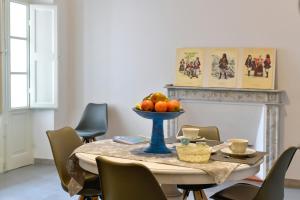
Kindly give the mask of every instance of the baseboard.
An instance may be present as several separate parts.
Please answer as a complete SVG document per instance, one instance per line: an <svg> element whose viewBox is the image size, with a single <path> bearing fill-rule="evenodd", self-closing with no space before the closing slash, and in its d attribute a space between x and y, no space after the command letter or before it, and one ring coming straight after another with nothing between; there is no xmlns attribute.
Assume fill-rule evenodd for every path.
<svg viewBox="0 0 300 200"><path fill-rule="evenodd" d="M294 179L285 179L285 183L284 181L285 187L291 188L295 188L299 189L300 187L300 180ZM252 181L260 183L264 182L263 181L263 180L255 176L251 176L253 177L249 177L244 180L247 180Z"/></svg>
<svg viewBox="0 0 300 200"><path fill-rule="evenodd" d="M296 179L285 179L285 187L294 188L300 188L300 180Z"/></svg>
<svg viewBox="0 0 300 200"><path fill-rule="evenodd" d="M50 159L46 159L36 158L34 160L34 164L41 165L55 165L54 160Z"/></svg>

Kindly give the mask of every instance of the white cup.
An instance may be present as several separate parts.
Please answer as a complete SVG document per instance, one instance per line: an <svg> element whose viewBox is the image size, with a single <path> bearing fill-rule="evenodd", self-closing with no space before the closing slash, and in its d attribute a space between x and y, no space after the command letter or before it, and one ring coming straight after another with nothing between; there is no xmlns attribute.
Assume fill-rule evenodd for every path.
<svg viewBox="0 0 300 200"><path fill-rule="evenodd" d="M199 128L182 128L183 136L191 140L194 140L198 138Z"/></svg>
<svg viewBox="0 0 300 200"><path fill-rule="evenodd" d="M248 146L248 140L244 139L230 139L228 140L229 146L229 147L233 153L245 153Z"/></svg>

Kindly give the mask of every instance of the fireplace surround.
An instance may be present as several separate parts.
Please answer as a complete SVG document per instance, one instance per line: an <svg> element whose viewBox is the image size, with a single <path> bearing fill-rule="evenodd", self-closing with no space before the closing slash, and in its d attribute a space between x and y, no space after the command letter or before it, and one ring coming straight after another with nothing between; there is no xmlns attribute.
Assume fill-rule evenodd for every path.
<svg viewBox="0 0 300 200"><path fill-rule="evenodd" d="M249 89L215 88L189 87L183 87L168 85L164 87L167 89L168 97L174 99L178 99L183 102L187 101L206 102L231 103L243 105L252 104L258 105L262 105L265 110L264 121L265 121L263 134L264 140L263 148L268 154L264 162L264 175L268 172L271 167L274 160L279 156L280 144L280 127L279 129L280 121L280 109L283 104L282 101L283 91L279 90L267 90ZM178 129L178 119L168 121L168 128L167 132L168 136L175 136Z"/></svg>

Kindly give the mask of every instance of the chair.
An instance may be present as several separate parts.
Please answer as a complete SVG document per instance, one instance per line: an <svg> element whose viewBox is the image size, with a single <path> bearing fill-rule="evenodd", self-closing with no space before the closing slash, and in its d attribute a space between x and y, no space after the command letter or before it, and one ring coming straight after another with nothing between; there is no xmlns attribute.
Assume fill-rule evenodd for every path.
<svg viewBox="0 0 300 200"><path fill-rule="evenodd" d="M83 138L83 142L85 143L89 143L91 141L96 141L95 137L103 135L107 132L108 126L108 120L107 105L106 103L100 104L89 103L86 107L80 121L78 125L75 129L79 135Z"/></svg>
<svg viewBox="0 0 300 200"><path fill-rule="evenodd" d="M47 131L47 135L50 143L54 160L61 183L63 189L68 193L68 187L67 187L69 183L71 178L67 170L66 165L70 155L75 149L83 144L83 143L79 137L76 133L74 129L67 127L61 129L53 131ZM99 180L97 175L86 172L85 183L82 190L77 194L82 196L79 198L82 200L94 199L98 199L98 196L101 195Z"/></svg>
<svg viewBox="0 0 300 200"><path fill-rule="evenodd" d="M183 134L182 129L185 128L199 128L199 132L198 135L202 137L204 137L209 140L213 140L220 141L220 136L218 128L214 126L202 127L190 125L182 125L177 134L177 136L182 136Z"/></svg>
<svg viewBox="0 0 300 200"><path fill-rule="evenodd" d="M110 161L99 156L96 160L99 172L103 198L105 200L167 200L159 184L149 169L144 166L140 164L128 163L118 163Z"/></svg>
<svg viewBox="0 0 300 200"><path fill-rule="evenodd" d="M207 199L205 194L203 190L209 188L216 186L218 185L216 184L197 184L193 185L177 185L178 188L183 190L183 198L184 200L187 199L188 195L189 195L190 191L193 191L194 198L198 197L196 198L201 199L199 198L206 199ZM220 141L220 136L218 128L213 126L209 127L203 127L188 125L183 125L180 129L177 134L177 136L179 136L183 135L182 130L182 128L199 128L199 132L198 135L202 137L204 137L209 140L213 140Z"/></svg>
<svg viewBox="0 0 300 200"><path fill-rule="evenodd" d="M239 183L225 189L214 194L211 198L217 200L284 200L284 183L285 175L292 160L294 155L299 147L291 147L284 151L281 155L271 169L261 187L256 186L249 184L243 183Z"/></svg>

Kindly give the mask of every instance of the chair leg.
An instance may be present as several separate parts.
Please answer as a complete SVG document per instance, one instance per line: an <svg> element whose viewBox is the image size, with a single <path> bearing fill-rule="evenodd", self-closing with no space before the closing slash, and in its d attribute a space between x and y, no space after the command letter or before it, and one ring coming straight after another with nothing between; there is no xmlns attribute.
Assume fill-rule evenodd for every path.
<svg viewBox="0 0 300 200"><path fill-rule="evenodd" d="M99 198L97 196L95 197L83 196L81 195L78 200L99 200Z"/></svg>
<svg viewBox="0 0 300 200"><path fill-rule="evenodd" d="M204 192L204 190L200 190L198 191L193 191L194 199L197 200L208 200Z"/></svg>
<svg viewBox="0 0 300 200"><path fill-rule="evenodd" d="M96 138L94 137L92 138L82 138L82 140L84 144L96 141Z"/></svg>
<svg viewBox="0 0 300 200"><path fill-rule="evenodd" d="M183 200L187 200L187 199L189 195L190 190L183 190Z"/></svg>
<svg viewBox="0 0 300 200"><path fill-rule="evenodd" d="M80 195L78 199L79 200L85 200L85 196L81 195Z"/></svg>

